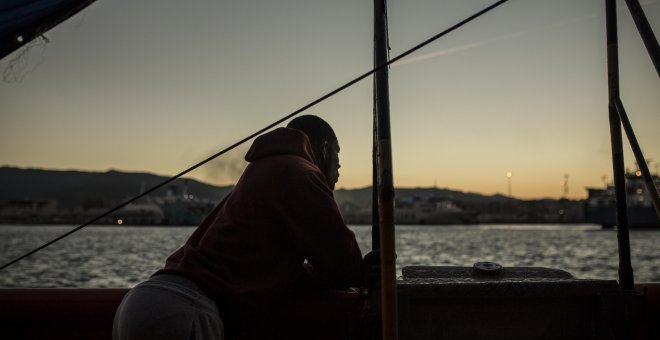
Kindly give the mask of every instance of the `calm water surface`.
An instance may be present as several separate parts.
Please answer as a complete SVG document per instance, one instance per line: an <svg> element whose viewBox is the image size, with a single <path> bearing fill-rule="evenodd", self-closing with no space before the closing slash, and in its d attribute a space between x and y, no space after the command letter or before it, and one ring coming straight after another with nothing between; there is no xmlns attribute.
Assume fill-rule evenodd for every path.
<svg viewBox="0 0 660 340"><path fill-rule="evenodd" d="M480 225L476 226L399 226L397 230L398 268L411 265L446 265L469 266L478 261L494 261L506 266L538 266L564 269L579 278L616 279L618 262L616 231L602 231L594 225L551 225ZM85 229L0 272L0 287L131 287L161 268L166 257L180 246L193 231L195 227L134 227L94 226ZM0 226L0 260L2 264L68 231L72 227L48 226L6 226ZM633 265L636 282L660 281L660 231L632 231L631 236ZM364 254L371 249L370 226L352 226Z"/></svg>

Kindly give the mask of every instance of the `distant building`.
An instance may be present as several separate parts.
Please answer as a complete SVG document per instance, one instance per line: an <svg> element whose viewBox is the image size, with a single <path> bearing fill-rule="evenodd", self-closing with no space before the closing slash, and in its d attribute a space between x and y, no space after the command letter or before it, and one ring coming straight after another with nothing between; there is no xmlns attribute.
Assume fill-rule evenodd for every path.
<svg viewBox="0 0 660 340"><path fill-rule="evenodd" d="M487 197L462 201L438 197L422 198L414 196L397 199L395 205L395 223L400 224L431 224L435 225L448 224L508 223L580 223L584 222L583 202L564 199L556 200L551 199L535 200L519 200L510 198L494 197ZM339 206L347 224L371 224L371 207L361 207L349 201L345 201Z"/></svg>
<svg viewBox="0 0 660 340"><path fill-rule="evenodd" d="M16 199L0 203L0 223L27 223L31 224L50 223L57 211L58 204L56 200L50 199L26 199L22 200Z"/></svg>
<svg viewBox="0 0 660 340"><path fill-rule="evenodd" d="M162 224L165 218L163 211L159 206L153 203L148 202L146 203L133 203L123 208L113 215L115 223L122 225L158 225Z"/></svg>

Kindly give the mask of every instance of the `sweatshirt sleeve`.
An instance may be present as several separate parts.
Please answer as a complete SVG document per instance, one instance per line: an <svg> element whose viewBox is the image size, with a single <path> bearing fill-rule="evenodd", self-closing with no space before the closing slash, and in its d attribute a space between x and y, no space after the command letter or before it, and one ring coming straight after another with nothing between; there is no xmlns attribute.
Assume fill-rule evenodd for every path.
<svg viewBox="0 0 660 340"><path fill-rule="evenodd" d="M323 175L319 172L307 171L293 178L285 183L283 188L286 192L278 205L280 209L282 222L294 241L294 245L314 268L314 274L321 284L330 288L336 288L340 289L360 285L362 255L354 234L345 224L336 203Z"/></svg>

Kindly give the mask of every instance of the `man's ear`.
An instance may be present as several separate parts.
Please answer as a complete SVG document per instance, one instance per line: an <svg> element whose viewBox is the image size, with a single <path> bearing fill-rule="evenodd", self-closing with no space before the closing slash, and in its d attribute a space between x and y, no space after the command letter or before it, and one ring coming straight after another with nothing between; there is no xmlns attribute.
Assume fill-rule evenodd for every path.
<svg viewBox="0 0 660 340"><path fill-rule="evenodd" d="M323 142L322 149L322 156L324 161L327 161L328 155L329 142L327 140Z"/></svg>

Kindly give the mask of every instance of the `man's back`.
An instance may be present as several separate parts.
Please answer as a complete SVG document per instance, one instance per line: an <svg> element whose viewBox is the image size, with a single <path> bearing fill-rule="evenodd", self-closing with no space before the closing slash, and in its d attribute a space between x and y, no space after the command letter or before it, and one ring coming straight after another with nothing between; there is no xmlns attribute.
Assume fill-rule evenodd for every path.
<svg viewBox="0 0 660 340"><path fill-rule="evenodd" d="M198 228L183 247L169 257L163 272L181 275L194 281L217 302L222 314L239 312L246 315L257 315L267 311L280 302L294 295L307 274L302 264L306 259L314 268L314 274L324 288L342 288L359 284L361 255L353 234L345 225L323 174L316 165L306 136L298 130L281 128L257 138L245 159L251 162L234 189L213 211ZM226 312L225 306L235 310Z"/></svg>

